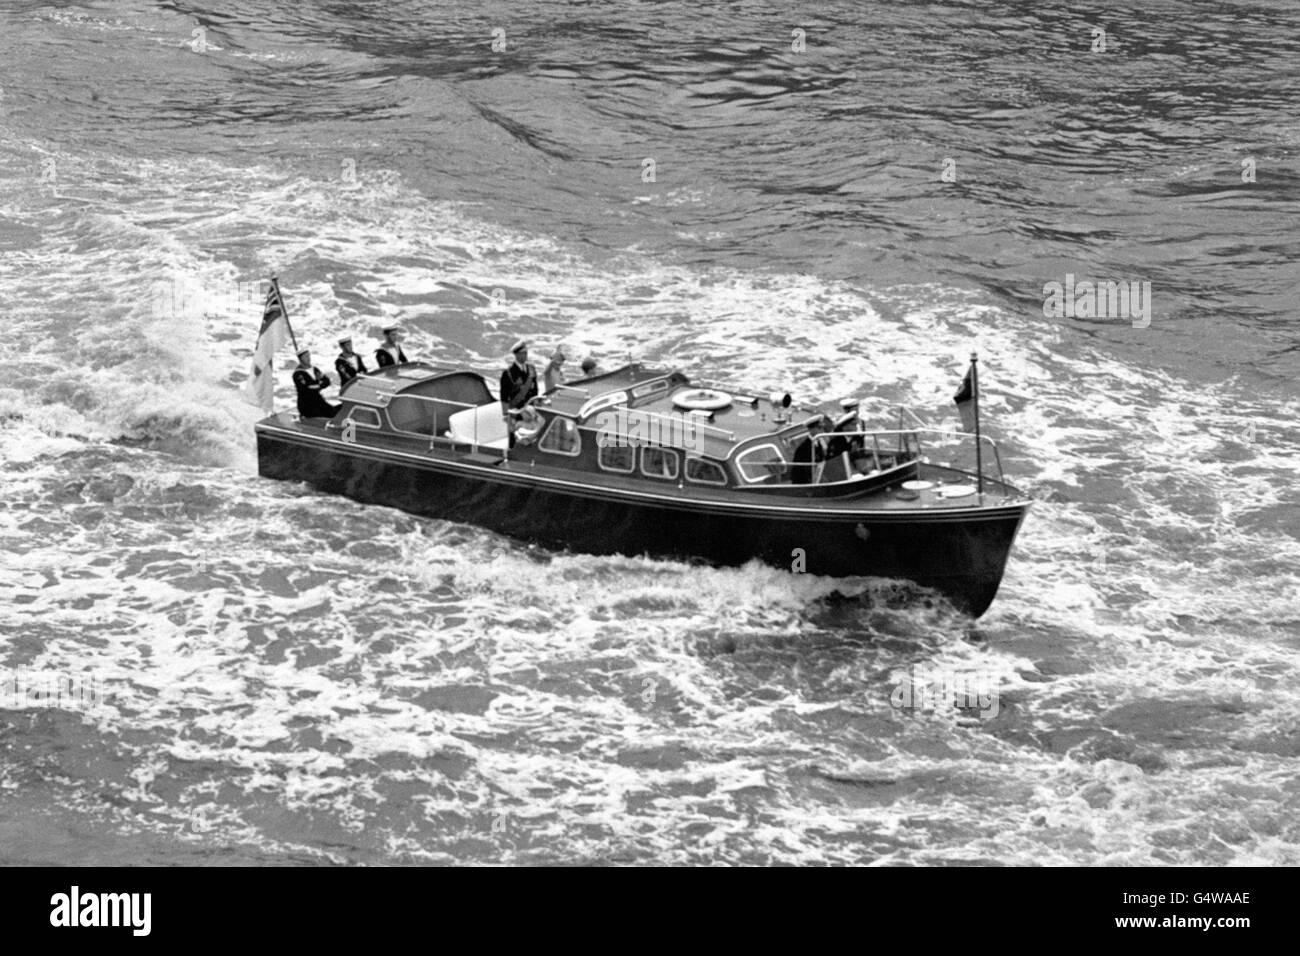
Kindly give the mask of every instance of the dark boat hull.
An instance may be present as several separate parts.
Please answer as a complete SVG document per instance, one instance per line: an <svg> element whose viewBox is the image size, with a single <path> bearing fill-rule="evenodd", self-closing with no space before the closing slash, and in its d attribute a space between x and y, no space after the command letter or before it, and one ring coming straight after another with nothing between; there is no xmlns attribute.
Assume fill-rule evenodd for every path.
<svg viewBox="0 0 1300 956"><path fill-rule="evenodd" d="M340 449L338 442L320 442L258 429L259 472L266 478L305 481L324 491L425 516L475 524L523 540L596 554L616 553L704 559L717 564L739 565L755 558L778 567L837 577L866 576L907 579L940 592L962 611L979 617L993 600L1027 504L1020 503L996 508L937 510L928 514L866 510L854 513L791 509L789 514L777 514L759 502L746 509L714 507L666 498L642 504L614 494L604 496L543 486L531 479L527 469L514 464L470 468L450 460L420 460L357 448Z"/></svg>

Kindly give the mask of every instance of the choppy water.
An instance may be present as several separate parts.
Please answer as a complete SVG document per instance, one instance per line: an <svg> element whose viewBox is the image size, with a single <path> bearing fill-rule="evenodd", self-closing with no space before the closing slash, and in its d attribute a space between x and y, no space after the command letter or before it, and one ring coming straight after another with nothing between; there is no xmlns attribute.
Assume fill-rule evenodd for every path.
<svg viewBox="0 0 1300 956"><path fill-rule="evenodd" d="M57 674L95 682L92 706L0 708L0 859L4 862L417 862L1300 863L1300 388L1296 214L1300 209L1300 9L1285 0L1224 3L825 3L795 18L785 4L153 3L81 4L6 3L0 14L0 303L8 373L0 383L0 676L34 685ZM978 626L888 583L545 552L472 528L426 520L257 479L251 408L237 399L259 313L246 284L279 274L297 331L328 358L339 332L370 340L388 319L404 322L411 355L493 368L518 333L615 363L624 354L827 399L859 391L879 410L906 401L943 422L967 352L981 351L987 423L1012 478L1037 496L996 603ZM1044 318L1042 287L1067 275L1152 282L1151 324ZM894 708L890 694L916 673L975 675L997 694L997 716Z"/></svg>

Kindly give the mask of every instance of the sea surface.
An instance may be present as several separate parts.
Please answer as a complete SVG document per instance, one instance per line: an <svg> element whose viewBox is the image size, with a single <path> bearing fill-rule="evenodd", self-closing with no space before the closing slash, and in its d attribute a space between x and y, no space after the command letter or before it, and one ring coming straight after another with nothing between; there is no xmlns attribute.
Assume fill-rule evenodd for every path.
<svg viewBox="0 0 1300 956"><path fill-rule="evenodd" d="M139 0L70 4L4 0L0 24L0 864L1300 864L1300 7L1292 0L966 0L962 2L331 2ZM1035 496L994 607L977 623L902 583L542 550L473 527L416 517L257 477L253 408L240 398L260 317L261 283L278 275L296 334L328 371L342 333L368 353L385 323L402 323L410 356L495 371L518 335L612 366L633 358L816 401L861 395L873 410L905 404L943 428L957 426L951 399L972 350L980 354L985 432L999 441L1008 478ZM1044 285L1068 278L1151 283L1150 321L1044 315ZM897 702L907 682L964 679L994 702L983 711ZM284 351L277 401L293 402Z"/></svg>

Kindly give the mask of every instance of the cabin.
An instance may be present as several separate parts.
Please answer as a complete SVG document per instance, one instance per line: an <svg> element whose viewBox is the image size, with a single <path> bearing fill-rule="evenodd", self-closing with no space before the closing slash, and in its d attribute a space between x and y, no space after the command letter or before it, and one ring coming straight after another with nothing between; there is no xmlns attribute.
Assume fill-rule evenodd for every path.
<svg viewBox="0 0 1300 956"><path fill-rule="evenodd" d="M914 477L920 449L913 433L862 433L854 413L836 422L826 411L794 406L789 398L742 394L692 382L682 372L650 369L635 364L567 384L533 400L534 420L519 425L513 450L495 388L479 373L416 362L387 368L357 377L343 390L337 415L320 425L330 431L350 429L353 441L379 446L458 451L481 461L511 461L607 476L613 483L669 483L679 488L724 489L815 496L859 493ZM810 441L820 446L816 462L797 464L800 445ZM828 426L821 434L810 436L809 424L815 421Z"/></svg>

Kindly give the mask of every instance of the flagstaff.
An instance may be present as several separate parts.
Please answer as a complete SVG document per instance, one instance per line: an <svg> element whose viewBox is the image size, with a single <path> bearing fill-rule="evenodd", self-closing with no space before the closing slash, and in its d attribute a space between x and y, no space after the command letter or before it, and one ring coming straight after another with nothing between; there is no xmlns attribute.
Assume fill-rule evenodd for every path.
<svg viewBox="0 0 1300 956"><path fill-rule="evenodd" d="M976 446L977 490L982 502L984 491L984 478L982 470L982 445L980 425L978 370L977 364L978 360L976 352L971 352L972 393Z"/></svg>
<svg viewBox="0 0 1300 956"><path fill-rule="evenodd" d="M984 478L982 470L982 442L979 410L978 357L976 352L972 352L968 369L956 394L953 399L961 416L964 433L974 432L976 447L976 460L977 484L976 489L982 504L984 492Z"/></svg>
<svg viewBox="0 0 1300 956"><path fill-rule="evenodd" d="M274 365L275 355L284 343L286 337L293 341L295 352L299 351L296 336L289 322L286 308L278 284L278 277L273 277L264 304L263 315L252 359L249 377L241 391L245 400L269 413L274 409Z"/></svg>

